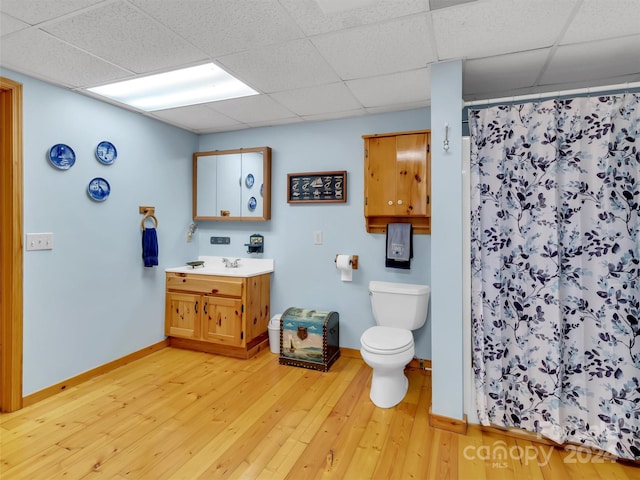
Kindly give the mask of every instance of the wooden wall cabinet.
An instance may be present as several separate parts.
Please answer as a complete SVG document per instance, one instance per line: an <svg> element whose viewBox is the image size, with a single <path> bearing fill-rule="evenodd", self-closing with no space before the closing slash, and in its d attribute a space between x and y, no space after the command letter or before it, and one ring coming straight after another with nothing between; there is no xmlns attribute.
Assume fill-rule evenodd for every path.
<svg viewBox="0 0 640 480"><path fill-rule="evenodd" d="M268 346L268 325L270 309L270 275L266 274L249 277L236 277L166 272L165 334L169 337L171 346L198 350L241 358L249 358Z"/></svg>
<svg viewBox="0 0 640 480"><path fill-rule="evenodd" d="M388 133L363 136L364 142L365 181L364 190L364 211L367 233L386 233L386 225L390 223L412 223L415 233L428 235L431 231L430 178L430 130Z"/></svg>

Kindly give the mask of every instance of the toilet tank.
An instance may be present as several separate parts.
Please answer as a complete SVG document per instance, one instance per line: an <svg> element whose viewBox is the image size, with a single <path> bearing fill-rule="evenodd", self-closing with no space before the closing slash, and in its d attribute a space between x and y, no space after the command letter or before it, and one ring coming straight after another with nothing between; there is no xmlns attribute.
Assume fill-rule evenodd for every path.
<svg viewBox="0 0 640 480"><path fill-rule="evenodd" d="M370 281L369 290L374 319L378 325L389 326L411 330L415 330L423 326L426 321L428 310L430 287L426 285L408 284L377 281Z"/></svg>

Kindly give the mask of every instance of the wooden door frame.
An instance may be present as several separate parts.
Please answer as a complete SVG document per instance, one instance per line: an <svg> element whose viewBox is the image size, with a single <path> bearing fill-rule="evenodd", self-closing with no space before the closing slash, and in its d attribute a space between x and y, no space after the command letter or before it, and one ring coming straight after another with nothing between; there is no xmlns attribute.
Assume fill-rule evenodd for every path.
<svg viewBox="0 0 640 480"><path fill-rule="evenodd" d="M0 76L0 164L0 356L0 412L11 412L23 407L22 379L23 371L23 222L23 197L22 84Z"/></svg>

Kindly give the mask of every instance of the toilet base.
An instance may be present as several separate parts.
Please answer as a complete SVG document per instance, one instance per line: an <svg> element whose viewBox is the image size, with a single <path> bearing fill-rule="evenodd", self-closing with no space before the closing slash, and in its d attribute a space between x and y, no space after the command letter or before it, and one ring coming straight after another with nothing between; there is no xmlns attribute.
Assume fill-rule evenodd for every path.
<svg viewBox="0 0 640 480"><path fill-rule="evenodd" d="M404 373L404 366L394 371L387 370L382 372L375 369L373 371L370 395L370 399L377 407L384 408L390 408L400 403L404 398L408 390L408 380Z"/></svg>
<svg viewBox="0 0 640 480"><path fill-rule="evenodd" d="M365 363L373 369L371 384L370 399L375 405L381 408L390 408L401 402L405 396L408 390L408 380L404 373L405 366L410 362L414 355L415 350L412 344L408 350L396 354L388 355L373 354L364 348L360 350L361 355Z"/></svg>

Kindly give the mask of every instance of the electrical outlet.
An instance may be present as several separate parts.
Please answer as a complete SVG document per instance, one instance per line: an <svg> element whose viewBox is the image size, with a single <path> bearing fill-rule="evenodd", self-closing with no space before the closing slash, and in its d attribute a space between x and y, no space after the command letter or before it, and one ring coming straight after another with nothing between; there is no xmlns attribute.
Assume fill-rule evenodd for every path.
<svg viewBox="0 0 640 480"><path fill-rule="evenodd" d="M210 238L210 243L213 244L219 245L220 244L230 244L230 237L223 237L213 236L211 237Z"/></svg>
<svg viewBox="0 0 640 480"><path fill-rule="evenodd" d="M314 245L322 245L323 241L322 231L314 231L314 242L313 240Z"/></svg>
<svg viewBox="0 0 640 480"><path fill-rule="evenodd" d="M26 237L26 251L39 250L53 250L53 233L29 233Z"/></svg>

